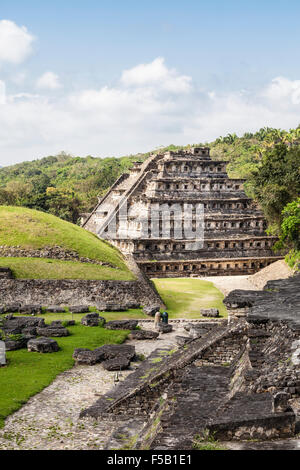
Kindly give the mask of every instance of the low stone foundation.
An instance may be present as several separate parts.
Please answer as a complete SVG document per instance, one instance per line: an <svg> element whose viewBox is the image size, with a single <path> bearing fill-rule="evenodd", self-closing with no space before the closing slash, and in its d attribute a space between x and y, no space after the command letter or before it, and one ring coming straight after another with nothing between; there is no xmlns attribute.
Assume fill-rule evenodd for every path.
<svg viewBox="0 0 300 470"><path fill-rule="evenodd" d="M0 306L5 305L19 303L22 305L27 304L38 304L43 306L54 305L61 306L84 305L95 306L100 305L106 302L115 302L116 300L121 304L133 304L147 305L155 303L163 305L162 301L154 289L140 281L78 280L57 280L35 279L0 279Z"/></svg>
<svg viewBox="0 0 300 470"><path fill-rule="evenodd" d="M173 259L167 260L145 261L136 261L139 267L149 278L167 278L192 277L223 276L248 275L254 274L261 269L269 265L275 261L282 259L282 257L268 256L269 257L233 258L224 258L220 259L216 258L206 259L175 260Z"/></svg>
<svg viewBox="0 0 300 470"><path fill-rule="evenodd" d="M13 277L13 275L11 269L9 268L0 267L0 280L3 279L12 279Z"/></svg>
<svg viewBox="0 0 300 470"><path fill-rule="evenodd" d="M30 258L57 259L63 261L77 261L82 263L86 263L99 265L106 266L110 267L114 269L120 269L113 264L106 262L102 262L102 261L79 256L78 253L70 250L65 250L59 246L46 246L40 249L26 249L18 247L10 246L0 246L0 257L15 258L13 257Z"/></svg>

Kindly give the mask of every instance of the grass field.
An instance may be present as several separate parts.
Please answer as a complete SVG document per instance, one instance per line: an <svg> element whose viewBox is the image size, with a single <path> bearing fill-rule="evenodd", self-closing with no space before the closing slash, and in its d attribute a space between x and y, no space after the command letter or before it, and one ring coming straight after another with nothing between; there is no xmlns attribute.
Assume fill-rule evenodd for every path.
<svg viewBox="0 0 300 470"><path fill-rule="evenodd" d="M224 297L222 293L210 282L197 279L183 278L171 279L152 279L159 293L167 307L170 318L197 318L201 317L200 313L200 309L213 307L219 309L220 316L225 317L227 316L227 311L222 301Z"/></svg>
<svg viewBox="0 0 300 470"><path fill-rule="evenodd" d="M46 213L21 207L0 206L0 245L15 246L28 249L39 249L48 246L59 246L64 249L77 252L79 256L98 260L109 263L125 272L129 272L121 254L117 249L108 243L99 239L93 234L78 226Z"/></svg>
<svg viewBox="0 0 300 470"><path fill-rule="evenodd" d="M80 320L86 314L72 314L68 312L62 313L44 313L42 316L47 324L55 320L66 320L75 319L77 325L68 328L72 335L64 338L55 338L60 346L60 351L54 354L45 354L31 353L26 350L7 352L8 366L0 369L0 427L3 426L5 418L10 414L19 409L29 398L42 390L52 382L57 375L73 367L72 355L75 348L83 347L93 349L107 343L122 343L128 335L129 331L113 331L98 327L91 328L80 325ZM221 316L227 316L226 309L222 302L223 295L211 282L195 279L182 279L155 279L154 283L167 306L170 318L200 318L200 308L214 307L219 309ZM105 317L107 321L119 319L136 319L149 318L139 309L133 309L125 312L100 312L101 316Z"/></svg>
<svg viewBox="0 0 300 470"><path fill-rule="evenodd" d="M149 319L149 317L142 312L142 309L129 309L131 310L120 312L99 312L99 315L103 317L108 321L114 320L135 319ZM85 316L87 313L79 314L73 314L67 311L66 313L46 313L40 316L44 318L46 323L51 323L52 321L59 320L65 321L66 320L74 320L80 322L81 318ZM97 312L99 311L95 308L90 307L90 312Z"/></svg>
<svg viewBox="0 0 300 470"><path fill-rule="evenodd" d="M98 327L91 328L79 325L68 328L72 336L61 338L54 338L60 346L60 351L52 354L41 354L22 350L7 352L8 366L0 369L0 427L3 427L5 418L10 414L19 409L29 398L42 390L52 382L57 375L71 368L74 363L72 356L74 349L82 347L92 349L94 349L108 343L112 344L124 342L129 332L127 331L113 331Z"/></svg>
<svg viewBox="0 0 300 470"><path fill-rule="evenodd" d="M93 264L68 261L64 261L42 258L6 258L2 257L0 260L0 267L9 267L12 271L15 278L26 279L74 279L97 280L134 280L135 278L133 274L128 270L117 269L105 266Z"/></svg>

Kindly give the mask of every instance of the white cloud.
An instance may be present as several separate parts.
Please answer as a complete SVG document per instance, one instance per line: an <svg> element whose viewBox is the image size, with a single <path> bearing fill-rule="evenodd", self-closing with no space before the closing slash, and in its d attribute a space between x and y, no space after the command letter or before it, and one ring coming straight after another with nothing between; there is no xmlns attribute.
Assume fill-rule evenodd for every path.
<svg viewBox="0 0 300 470"><path fill-rule="evenodd" d="M37 87L41 89L55 90L60 88L61 86L58 75L50 71L49 72L45 72L41 77L40 76L36 83Z"/></svg>
<svg viewBox="0 0 300 470"><path fill-rule="evenodd" d="M178 83L186 83L184 77L168 68L161 58L148 64L143 64L121 74L120 82L113 86L67 93L63 96L48 98L23 92L16 95L5 94L2 82L2 100L0 106L0 165L36 158L57 153L63 149L74 154L83 155L91 154L96 156L121 155L154 149L161 145L194 143L209 141L231 132L241 134L247 131L253 131L265 126L287 128L299 125L300 104L297 100L297 80L293 82L287 78L275 79L262 89L255 92L246 90L220 94L215 90L210 89L205 92L191 85L191 79L187 80L188 86L179 87Z"/></svg>
<svg viewBox="0 0 300 470"><path fill-rule="evenodd" d="M34 38L23 25L20 27L13 22L8 20L0 20L0 63L8 63L17 64L21 63L31 54L32 50L32 45Z"/></svg>
<svg viewBox="0 0 300 470"><path fill-rule="evenodd" d="M175 69L168 69L165 65L164 58L160 57L148 64L141 64L131 69L126 70L122 73L121 82L126 86L141 87L150 86L154 86L172 93L180 93L189 92L191 88L191 77L183 75L178 75Z"/></svg>
<svg viewBox="0 0 300 470"><path fill-rule="evenodd" d="M5 82L4 82L0 80L0 105L4 105L6 102L6 87Z"/></svg>
<svg viewBox="0 0 300 470"><path fill-rule="evenodd" d="M284 77L275 77L272 81L267 87L263 94L271 100L284 103L291 104L297 105L300 104L300 80L290 80Z"/></svg>

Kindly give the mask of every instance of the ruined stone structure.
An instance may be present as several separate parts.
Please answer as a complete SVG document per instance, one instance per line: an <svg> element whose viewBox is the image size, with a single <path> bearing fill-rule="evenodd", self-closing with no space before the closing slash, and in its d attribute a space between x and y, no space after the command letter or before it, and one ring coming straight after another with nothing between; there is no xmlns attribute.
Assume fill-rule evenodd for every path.
<svg viewBox="0 0 300 470"><path fill-rule="evenodd" d="M44 306L68 306L70 307L78 305L99 307L101 309L105 304L105 310L110 302L116 304L117 299L118 308L125 307L132 308L132 304L136 307L140 305L160 305L163 309L164 305L155 289L151 286L149 280L147 284L143 279L132 281L98 280L64 280L42 279L0 279L0 314L8 306L13 306L10 312L19 311L20 306L25 309L29 306L35 305Z"/></svg>
<svg viewBox="0 0 300 470"><path fill-rule="evenodd" d="M108 239L124 253L134 258L144 273L151 277L166 277L252 274L281 257L275 257L271 249L275 239L265 233L266 223L262 213L251 199L247 197L243 189L244 179L229 179L226 170L226 161L212 161L208 148L190 148L190 149L153 155L142 163L136 162L128 174L123 174L100 201L91 214L83 220L82 226L102 238ZM203 243L199 245L199 239L194 235L201 226L203 230L202 235ZM204 212L204 217L200 218L200 206Z"/></svg>
<svg viewBox="0 0 300 470"><path fill-rule="evenodd" d="M106 449L122 449L125 443L135 449L176 450L193 449L199 436L207 440L209 436L220 441L244 441L243 447L252 446L255 439L257 448L271 439L295 438L300 432L300 274L289 279L268 282L263 291L234 291L228 295L224 302L232 312L229 320L202 321L197 324L187 326L186 331L197 330L196 335L188 338L185 344L176 350L157 349L133 372L121 383L102 396L91 406L81 412L81 417L91 417L98 420L118 420L119 426L107 441ZM247 307L244 317L240 318L241 310Z"/></svg>

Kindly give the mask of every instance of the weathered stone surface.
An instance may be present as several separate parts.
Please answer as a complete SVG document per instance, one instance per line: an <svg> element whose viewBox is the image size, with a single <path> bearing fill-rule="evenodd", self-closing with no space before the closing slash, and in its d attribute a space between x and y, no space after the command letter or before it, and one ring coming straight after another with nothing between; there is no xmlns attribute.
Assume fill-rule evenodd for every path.
<svg viewBox="0 0 300 470"><path fill-rule="evenodd" d="M129 334L128 338L132 340L150 340L157 339L159 335L159 333L151 330L134 330Z"/></svg>
<svg viewBox="0 0 300 470"><path fill-rule="evenodd" d="M19 308L19 312L23 314L30 315L42 314L42 309L41 305L23 305Z"/></svg>
<svg viewBox="0 0 300 470"><path fill-rule="evenodd" d="M138 323L138 321L136 320L117 320L113 321L110 321L105 324L105 328L112 330L133 330L137 327Z"/></svg>
<svg viewBox="0 0 300 470"><path fill-rule="evenodd" d="M181 336L176 336L176 341L179 347L180 346L184 346L187 342L191 341L191 337Z"/></svg>
<svg viewBox="0 0 300 470"><path fill-rule="evenodd" d="M205 317L209 317L218 318L219 316L219 310L215 308L211 308L207 309L201 309L200 311L201 315Z"/></svg>
<svg viewBox="0 0 300 470"><path fill-rule="evenodd" d="M4 298L2 302L3 306L3 313L15 313L19 312L21 305L20 303L13 303L13 300L11 303L7 304L4 303L5 299ZM11 281L14 282L16 281Z"/></svg>
<svg viewBox="0 0 300 470"><path fill-rule="evenodd" d="M37 329L37 333L39 336L48 337L65 337L70 335L69 331L66 328L62 327L53 327L47 326L49 327L40 328L39 326Z"/></svg>
<svg viewBox="0 0 300 470"><path fill-rule="evenodd" d="M110 311L114 312L125 311L129 310L127 305L123 305L119 303L109 302L105 302L107 303L99 304L97 306L98 310L101 311Z"/></svg>
<svg viewBox="0 0 300 470"><path fill-rule="evenodd" d="M25 329L23 328L43 327L45 326L45 322L44 318L36 317L19 317L9 316L8 318L4 320L4 329L12 329L17 328L21 330Z"/></svg>
<svg viewBox="0 0 300 470"><path fill-rule="evenodd" d="M49 306L47 307L46 308L47 312L52 313L65 313L65 307L57 306Z"/></svg>
<svg viewBox="0 0 300 470"><path fill-rule="evenodd" d="M278 392L273 398L273 412L276 413L283 413L292 411L292 409L288 402L291 397L289 393L283 392Z"/></svg>
<svg viewBox="0 0 300 470"><path fill-rule="evenodd" d="M300 329L300 273L294 276L283 280L269 281L265 286L263 291L246 291L236 290L232 292L224 299L224 303L234 316L236 309L247 307L246 314L249 321L257 324L270 321L282 321L288 324L294 330Z"/></svg>
<svg viewBox="0 0 300 470"><path fill-rule="evenodd" d="M105 370L112 371L116 371L128 369L130 365L130 360L127 358L123 356L117 356L114 358L103 362L102 365Z"/></svg>
<svg viewBox="0 0 300 470"><path fill-rule="evenodd" d="M82 318L81 323L83 325L93 327L100 326L104 326L106 322L106 319L102 317L100 317L98 313L89 313L84 317Z"/></svg>
<svg viewBox="0 0 300 470"><path fill-rule="evenodd" d="M27 327L22 330L22 334L26 336L30 336L33 337L37 336L37 327Z"/></svg>
<svg viewBox="0 0 300 470"><path fill-rule="evenodd" d="M69 307L69 311L72 313L78 314L83 313L87 313L89 310L89 306L85 305L80 305L82 306L71 306Z"/></svg>
<svg viewBox="0 0 300 470"><path fill-rule="evenodd" d="M6 349L5 342L1 340L0 341L0 367L6 365Z"/></svg>
<svg viewBox="0 0 300 470"><path fill-rule="evenodd" d="M85 348L78 348L76 349L75 349L73 354L73 358L78 365L93 365L97 363L97 358L93 351L90 350Z"/></svg>
<svg viewBox="0 0 300 470"><path fill-rule="evenodd" d="M108 360L120 355L129 359L130 360L134 359L135 355L135 347L131 345L121 344L122 345L115 344L111 344L113 345L105 345L101 347L94 350L99 362L104 360Z"/></svg>
<svg viewBox="0 0 300 470"><path fill-rule="evenodd" d="M160 333L164 334L169 333L173 331L173 328L171 324L166 324L160 323L159 325L159 329Z"/></svg>
<svg viewBox="0 0 300 470"><path fill-rule="evenodd" d="M19 311L19 307L26 302L28 304L39 304L45 306L53 306L57 305L70 306L85 306L87 309L77 313L88 313L88 306L94 307L108 303L112 303L127 307L127 303L138 303L142 305L155 304L159 303L160 299L158 294L154 289L146 286L141 280L125 281L103 280L64 280L42 279L0 279L0 306L18 304L18 307L7 310L14 313Z"/></svg>
<svg viewBox="0 0 300 470"><path fill-rule="evenodd" d="M147 306L143 308L143 313L149 316L150 316L154 317L156 312L161 310L159 305L155 305L153 306Z"/></svg>
<svg viewBox="0 0 300 470"><path fill-rule="evenodd" d="M13 278L13 274L10 268L4 267L0 267L0 279L11 279Z"/></svg>
<svg viewBox="0 0 300 470"><path fill-rule="evenodd" d="M26 347L27 343L27 339L24 337L21 338L16 340L12 339L6 339L5 342L6 350L8 351L12 351L22 349Z"/></svg>
<svg viewBox="0 0 300 470"><path fill-rule="evenodd" d="M139 309L141 305L140 304L139 302L127 302L126 304L126 308L129 309Z"/></svg>
<svg viewBox="0 0 300 470"><path fill-rule="evenodd" d="M4 326L1 328L5 335L16 335L21 334L23 329L20 327L13 327L9 328Z"/></svg>
<svg viewBox="0 0 300 470"><path fill-rule="evenodd" d="M88 349L84 348L79 348L74 350L73 357L77 364L93 365L100 362L109 361L115 358L120 356L126 360L128 364L135 356L135 347L130 345L105 345L92 351ZM109 370L115 370L113 369L106 369Z"/></svg>
<svg viewBox="0 0 300 470"><path fill-rule="evenodd" d="M39 337L41 338L32 339L29 341L27 345L28 351L34 352L47 353L57 352L59 349L59 347L56 341L52 339L44 337Z"/></svg>
<svg viewBox="0 0 300 470"><path fill-rule="evenodd" d="M0 246L0 257L21 257L54 259L76 261L83 263L95 264L99 265L113 267L111 268L118 269L115 266L107 262L102 262L102 261L84 257L80 257L78 253L73 251L64 249L60 246L46 246L40 249L28 249L22 248L18 246ZM12 271L8 268L0 268L0 279L6 277L5 275L1 276L1 272L7 273Z"/></svg>

